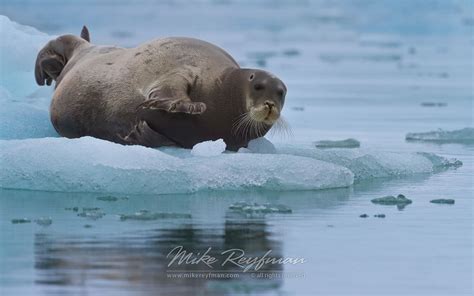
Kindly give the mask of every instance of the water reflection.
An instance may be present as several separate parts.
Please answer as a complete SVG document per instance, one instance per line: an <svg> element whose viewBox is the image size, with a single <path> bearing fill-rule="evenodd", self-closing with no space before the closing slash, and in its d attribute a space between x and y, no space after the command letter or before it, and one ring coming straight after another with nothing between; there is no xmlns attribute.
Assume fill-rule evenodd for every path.
<svg viewBox="0 0 474 296"><path fill-rule="evenodd" d="M208 227L199 224L187 223L175 227L161 228L135 233L127 233L117 236L109 236L105 238L97 236L64 236L40 233L35 234L35 267L37 275L36 284L50 286L69 286L73 288L86 287L91 290L107 287L107 293L113 294L115 289L130 289L141 294L169 292L176 295L182 293L195 295L212 293L217 294L225 294L249 289L263 291L279 289L282 279L254 279L250 273L244 273L242 268L228 262L224 266L220 266L229 256L229 252L222 254L223 250L242 249L248 257L261 257L270 250L273 257L283 257L282 242L272 238L272 233L268 230L265 218L243 219L230 214L226 218L223 228ZM179 246L198 256L209 250L207 254L217 259L212 270L202 261L197 264L169 264L176 253L169 255L171 250ZM265 264L258 272L282 272L284 267L280 265ZM211 279L196 278L208 275L208 271L212 271Z"/></svg>

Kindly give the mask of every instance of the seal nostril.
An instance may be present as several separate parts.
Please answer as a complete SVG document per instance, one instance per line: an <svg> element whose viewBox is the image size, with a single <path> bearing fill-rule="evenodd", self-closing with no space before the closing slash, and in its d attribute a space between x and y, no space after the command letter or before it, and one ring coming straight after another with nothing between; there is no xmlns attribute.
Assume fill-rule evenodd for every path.
<svg viewBox="0 0 474 296"><path fill-rule="evenodd" d="M258 91L261 90L265 89L264 88L264 85L261 83L257 83L254 85L254 89Z"/></svg>
<svg viewBox="0 0 474 296"><path fill-rule="evenodd" d="M271 101L265 101L265 103L263 103L271 109L275 106L275 103Z"/></svg>

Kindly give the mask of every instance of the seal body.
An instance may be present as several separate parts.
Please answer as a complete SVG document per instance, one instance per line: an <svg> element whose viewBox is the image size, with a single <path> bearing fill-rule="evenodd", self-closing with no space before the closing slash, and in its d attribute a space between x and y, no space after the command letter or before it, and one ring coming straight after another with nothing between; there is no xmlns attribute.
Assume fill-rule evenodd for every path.
<svg viewBox="0 0 474 296"><path fill-rule="evenodd" d="M190 38L166 38L154 40L130 49L92 45L87 40L71 35L64 35L46 45L38 55L35 72L38 84L50 83L55 80L56 86L50 108L51 122L60 135L71 138L91 136L124 144L136 144L154 147L173 145L189 148L199 142L223 138L229 149L235 150L246 146L249 140L261 136L269 130L272 122L260 122L259 128L251 128L253 120L247 119L245 132L235 132L241 118L257 105L268 106L263 102L257 103L250 92L258 92L251 82L260 74L264 78L264 89L260 89L261 100L266 100L277 95L284 98L286 88L282 82L271 74L260 70L242 69L228 53L216 46L204 41ZM278 91L263 96L266 88ZM282 108L283 102L274 111ZM268 117L272 114L267 109Z"/></svg>

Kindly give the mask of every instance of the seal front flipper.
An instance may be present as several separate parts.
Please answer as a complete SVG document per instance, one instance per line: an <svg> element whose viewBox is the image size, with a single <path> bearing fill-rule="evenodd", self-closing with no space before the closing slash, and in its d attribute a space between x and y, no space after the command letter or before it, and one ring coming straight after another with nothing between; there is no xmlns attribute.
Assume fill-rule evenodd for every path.
<svg viewBox="0 0 474 296"><path fill-rule="evenodd" d="M117 135L123 142L123 144L130 145L140 145L153 148L157 147L166 146L177 146L177 144L171 140L157 132L151 129L145 121L140 121L134 126L129 134L125 136Z"/></svg>
<svg viewBox="0 0 474 296"><path fill-rule="evenodd" d="M140 111L151 110L160 110L171 113L201 114L206 111L206 104L199 102L194 102L185 94L176 94L169 96L172 94L167 94L159 90L151 92L147 100L143 103L139 105Z"/></svg>

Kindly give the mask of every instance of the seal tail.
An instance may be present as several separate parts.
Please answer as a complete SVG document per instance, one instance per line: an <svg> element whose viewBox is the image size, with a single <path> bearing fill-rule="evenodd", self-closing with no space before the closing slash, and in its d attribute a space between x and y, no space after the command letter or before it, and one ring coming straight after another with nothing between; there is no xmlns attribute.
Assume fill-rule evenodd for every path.
<svg viewBox="0 0 474 296"><path fill-rule="evenodd" d="M81 31L80 37L85 40L89 42L90 42L90 36L88 28L84 25Z"/></svg>

